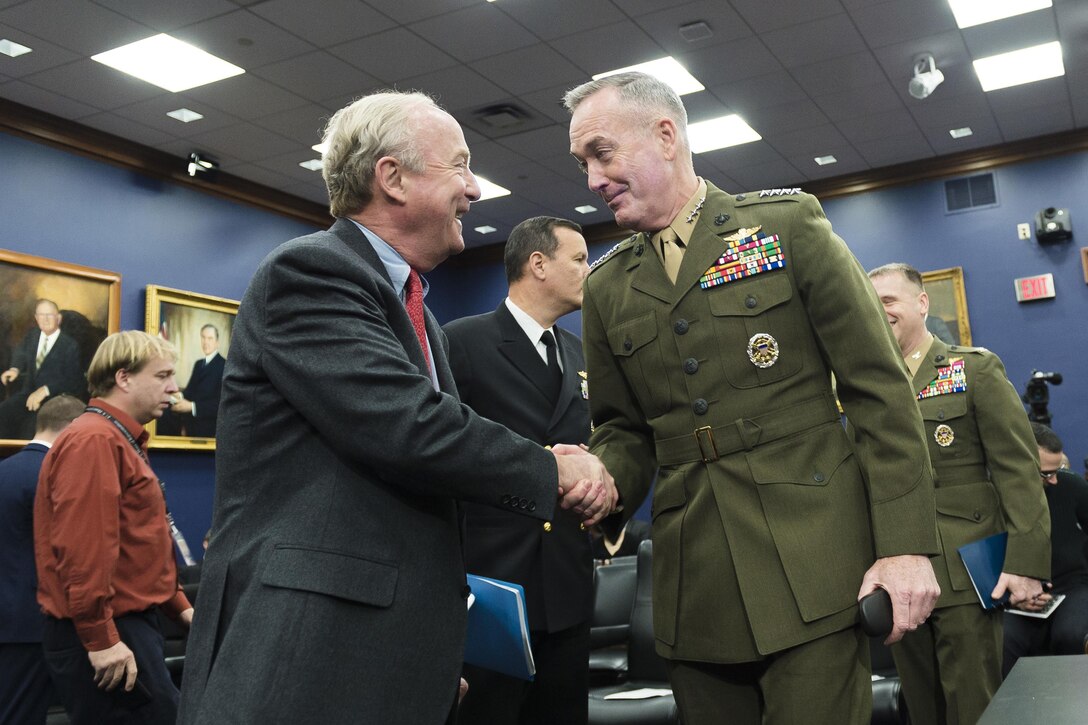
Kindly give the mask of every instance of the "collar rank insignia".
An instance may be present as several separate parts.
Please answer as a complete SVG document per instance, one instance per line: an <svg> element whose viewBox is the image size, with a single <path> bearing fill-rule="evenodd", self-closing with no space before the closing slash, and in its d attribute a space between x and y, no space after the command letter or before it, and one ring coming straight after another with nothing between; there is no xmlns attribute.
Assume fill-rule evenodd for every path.
<svg viewBox="0 0 1088 725"><path fill-rule="evenodd" d="M588 392L588 376L586 371L578 371L578 375L580 379L580 391L583 399L588 400L589 397Z"/></svg>
<svg viewBox="0 0 1088 725"><path fill-rule="evenodd" d="M693 223L699 214L705 202L705 196L700 198L695 206L687 217L685 221L689 224Z"/></svg>
<svg viewBox="0 0 1088 725"><path fill-rule="evenodd" d="M795 195L801 193L801 189L796 187L792 188L777 188L760 190L759 194L759 198L779 196L786 196Z"/></svg>
<svg viewBox="0 0 1088 725"><path fill-rule="evenodd" d="M962 392L966 392L967 388L964 357L955 357L949 359L949 365L939 368L936 378L918 393L917 398L921 400L941 395Z"/></svg>
<svg viewBox="0 0 1088 725"><path fill-rule="evenodd" d="M620 242L615 245L599 258L590 264L590 269L592 270L601 264L606 261L618 251L623 242Z"/></svg>
<svg viewBox="0 0 1088 725"><path fill-rule="evenodd" d="M735 240L726 237L726 251L699 279L700 287L705 289L775 269L784 268L786 263L778 235L769 236L756 228L755 232L749 235Z"/></svg>

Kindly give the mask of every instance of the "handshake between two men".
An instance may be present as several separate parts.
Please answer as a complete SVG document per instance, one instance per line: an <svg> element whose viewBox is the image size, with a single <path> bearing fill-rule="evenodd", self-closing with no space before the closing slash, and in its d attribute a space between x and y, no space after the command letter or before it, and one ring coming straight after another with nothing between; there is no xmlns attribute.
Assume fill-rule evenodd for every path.
<svg viewBox="0 0 1088 725"><path fill-rule="evenodd" d="M618 503L618 492L613 478L604 467L603 463L584 446L559 444L551 447L558 467L560 504L563 509L572 509L583 518L583 524L587 527L595 525L615 510Z"/></svg>

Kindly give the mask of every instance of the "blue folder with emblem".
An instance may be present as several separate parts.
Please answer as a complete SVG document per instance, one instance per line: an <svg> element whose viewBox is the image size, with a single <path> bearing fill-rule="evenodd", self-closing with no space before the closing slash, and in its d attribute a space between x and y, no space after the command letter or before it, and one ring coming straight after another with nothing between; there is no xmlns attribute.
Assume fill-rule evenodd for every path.
<svg viewBox="0 0 1088 725"><path fill-rule="evenodd" d="M464 662L526 680L534 680L535 666L530 644L523 587L516 584L469 574L467 580L471 590L469 606Z"/></svg>
<svg viewBox="0 0 1088 725"><path fill-rule="evenodd" d="M988 610L1002 606L1007 602L1009 595L1007 591L1001 599L995 601L990 595L996 586L1004 565L1008 533L1002 532L962 546L957 549L970 577L982 607Z"/></svg>

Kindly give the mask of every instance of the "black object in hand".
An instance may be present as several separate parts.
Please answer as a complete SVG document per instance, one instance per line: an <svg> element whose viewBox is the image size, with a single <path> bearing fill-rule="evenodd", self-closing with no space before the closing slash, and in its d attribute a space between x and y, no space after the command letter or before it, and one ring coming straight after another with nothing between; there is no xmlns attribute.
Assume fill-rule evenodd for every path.
<svg viewBox="0 0 1088 725"><path fill-rule="evenodd" d="M891 633L893 626L893 614L890 596L886 590L879 588L864 597L859 601L859 618L862 629L869 637L886 637Z"/></svg>

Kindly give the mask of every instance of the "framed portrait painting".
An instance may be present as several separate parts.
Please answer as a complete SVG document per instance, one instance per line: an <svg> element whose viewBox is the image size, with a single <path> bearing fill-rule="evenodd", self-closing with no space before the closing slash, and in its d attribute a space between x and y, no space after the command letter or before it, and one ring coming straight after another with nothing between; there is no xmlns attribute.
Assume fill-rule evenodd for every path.
<svg viewBox="0 0 1088 725"><path fill-rule="evenodd" d="M962 266L921 273L929 300L929 313L926 324L932 334L948 344L971 345L971 337Z"/></svg>
<svg viewBox="0 0 1088 725"><path fill-rule="evenodd" d="M62 394L72 395L84 401L88 400L86 371L98 346L107 335L119 330L121 276L117 273L21 253L0 249L0 449L10 449L21 445L34 436L37 409L49 399Z"/></svg>
<svg viewBox="0 0 1088 725"><path fill-rule="evenodd" d="M171 406L161 418L148 424L150 447L201 450L214 450L219 401L226 358L229 354L233 326L239 305L239 301L148 284L146 304L146 331L170 341L178 349L177 380L180 390Z"/></svg>

